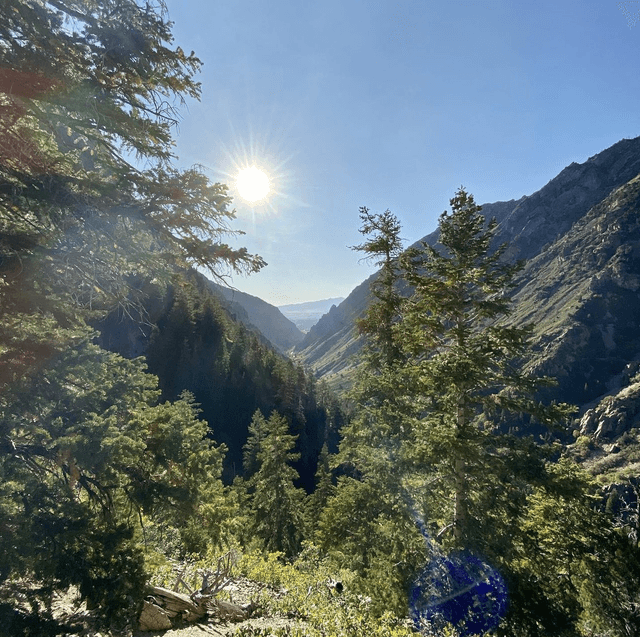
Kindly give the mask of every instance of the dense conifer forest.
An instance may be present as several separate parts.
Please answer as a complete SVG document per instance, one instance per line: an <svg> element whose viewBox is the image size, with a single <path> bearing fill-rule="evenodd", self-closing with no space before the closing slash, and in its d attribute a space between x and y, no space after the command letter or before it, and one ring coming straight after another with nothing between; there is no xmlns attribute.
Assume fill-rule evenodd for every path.
<svg viewBox="0 0 640 637"><path fill-rule="evenodd" d="M242 448L247 439L249 423L257 409L268 415L274 410L287 417L291 430L298 435L296 447L300 457L295 465L300 477L298 484L308 492L313 491L317 459L323 444L335 450L344 414L335 395L301 367L279 353L259 334L236 322L216 296L211 293L203 276L188 271L162 297L150 295L145 302L146 312L145 324L118 311L108 315L98 325L100 336L99 341L104 347L129 358L144 354L150 372L158 377L163 399L175 401L184 390L192 391L215 440L227 446L224 476L226 483L243 474Z"/></svg>
<svg viewBox="0 0 640 637"><path fill-rule="evenodd" d="M554 381L531 370L530 324L511 325L513 281L524 264L508 259L508 246L495 246L496 225L461 187L439 222L439 243L402 250L400 221L390 212L359 211L363 243L355 248L380 266L370 306L357 326L366 343L351 392L339 399L302 367L274 351L262 337L236 322L195 270L222 282L229 273L254 273L265 265L261 258L225 243L237 232L226 185L211 182L198 168L178 170L170 150L181 100L199 95L197 56L172 45L171 25L161 7L129 0L7 0L0 9L0 628L7 636L87 634L83 623L54 614L53 600L70 593L86 604L96 631L120 636L137 630L141 610L155 609L171 626L222 613L231 580L258 582L256 595L241 616L286 618L285 628L243 624L235 635L363 636L464 635L624 637L640 631L640 564L637 511L620 506L619 493L603 490L569 450L572 405L544 402L544 388ZM170 616L158 607L159 591L182 582L189 591L184 612Z"/></svg>

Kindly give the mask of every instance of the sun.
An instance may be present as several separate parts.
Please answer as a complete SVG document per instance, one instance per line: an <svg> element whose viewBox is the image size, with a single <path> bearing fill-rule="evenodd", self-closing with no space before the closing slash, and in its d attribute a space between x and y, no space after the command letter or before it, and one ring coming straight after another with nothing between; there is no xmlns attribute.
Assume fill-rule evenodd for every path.
<svg viewBox="0 0 640 637"><path fill-rule="evenodd" d="M253 203L264 199L270 191L270 182L265 172L255 166L251 166L240 170L236 180L236 185L240 196L248 202Z"/></svg>

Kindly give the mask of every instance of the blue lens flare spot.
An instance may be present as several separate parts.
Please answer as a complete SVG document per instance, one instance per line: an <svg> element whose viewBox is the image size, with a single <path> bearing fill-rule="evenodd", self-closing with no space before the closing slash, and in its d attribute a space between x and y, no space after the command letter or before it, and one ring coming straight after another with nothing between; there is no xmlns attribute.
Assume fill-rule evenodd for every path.
<svg viewBox="0 0 640 637"><path fill-rule="evenodd" d="M441 628L448 624L455 626L460 635L470 636L483 633L496 627L507 608L507 592L505 583L497 571L477 557L466 552L438 558L432 561L415 580L410 593L410 615L417 630L426 632Z"/></svg>

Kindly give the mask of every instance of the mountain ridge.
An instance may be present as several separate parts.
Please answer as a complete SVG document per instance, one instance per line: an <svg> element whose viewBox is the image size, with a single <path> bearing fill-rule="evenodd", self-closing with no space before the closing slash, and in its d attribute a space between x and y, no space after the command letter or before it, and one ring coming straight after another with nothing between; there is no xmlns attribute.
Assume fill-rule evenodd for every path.
<svg viewBox="0 0 640 637"><path fill-rule="evenodd" d="M588 281L600 273L622 244L635 254L629 225L626 236L609 230L608 226L617 224L615 210L637 216L640 202L636 196L637 177L640 172L640 138L622 140L581 163L573 162L532 195L509 201L483 204L483 214L488 218L495 217L498 223L497 242L507 244L505 258L509 260L525 259L526 265L514 294L514 322L527 322L527 305L535 307L537 347L548 347L546 364L540 352L532 363L560 376L560 387L580 403L597 398L607 384L604 377L595 382L597 364L577 362L578 350L588 356L588 351L571 344L572 334L589 332L589 338L596 342L595 326L570 321L567 315L571 304L585 306L587 299L594 304L602 293L588 287ZM321 318L294 350L299 360L337 389L345 389L357 364L357 354L362 344L353 326L356 319L363 314L370 300L369 285L378 274L374 274L361 284L334 310ZM640 265L630 258L617 260L620 279L631 280L640 270ZM619 373L624 361L635 353L621 352L622 344L615 353L618 363L612 367L612 348L606 356L610 374ZM567 377L574 370L590 390L580 392L575 384L569 392ZM595 251L600 255L601 262L590 260L587 271L575 269L585 255ZM421 240L434 246L439 236L436 229ZM566 270L567 258L573 265L575 272L564 272L565 278L557 278ZM608 327L600 321L597 331L608 335ZM620 305L610 299L613 309L621 313ZM635 305L631 303L633 320L637 323ZM551 350L557 351L555 362L550 362ZM571 239L572 228L580 239ZM562 356L568 356L572 361L561 362ZM622 324L626 320L622 317L613 322ZM580 280L572 284L571 274ZM617 268L612 261L610 270Z"/></svg>
<svg viewBox="0 0 640 637"><path fill-rule="evenodd" d="M207 279L209 287L213 293L222 298L236 318L249 328L256 328L280 353L285 353L303 340L304 335L295 324L282 313L280 309L257 297L235 289L217 284Z"/></svg>

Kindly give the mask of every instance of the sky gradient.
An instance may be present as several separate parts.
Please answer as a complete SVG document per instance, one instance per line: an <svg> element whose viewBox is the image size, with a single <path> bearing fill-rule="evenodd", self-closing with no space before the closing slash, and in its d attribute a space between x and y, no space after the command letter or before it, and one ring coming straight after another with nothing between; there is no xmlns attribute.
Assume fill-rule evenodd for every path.
<svg viewBox="0 0 640 637"><path fill-rule="evenodd" d="M251 278L234 277L234 287L279 305L347 295L374 270L348 247L360 242L358 208L363 205L378 213L388 208L401 219L406 245L433 231L456 189L463 184L479 203L509 200L534 193L572 161L580 162L622 139L640 135L640 2L579 0L408 2L329 0L317 3L288 0L166 0L177 45L198 55L204 64L198 78L202 83L202 100L189 101L176 135L180 167L201 164L211 179L229 184L238 218L233 227L247 233L235 243L263 256L269 265ZM251 206L235 193L234 180L240 166L257 165L269 175L275 192L263 203Z"/></svg>

